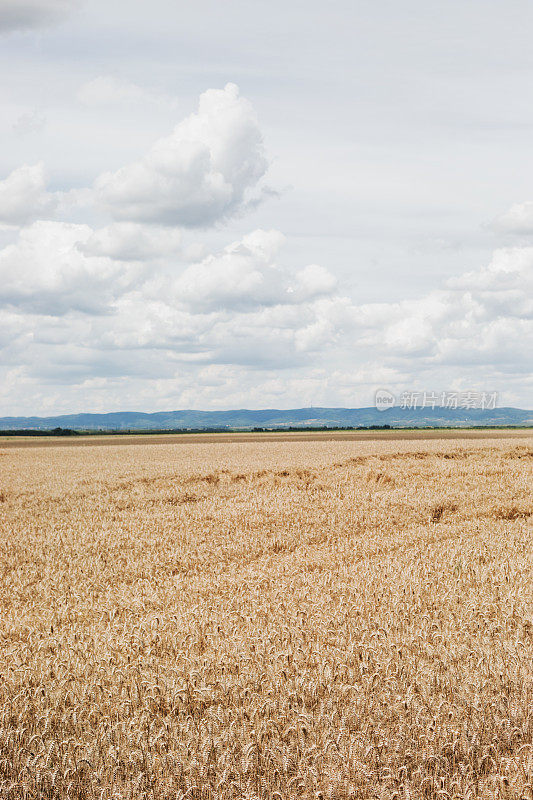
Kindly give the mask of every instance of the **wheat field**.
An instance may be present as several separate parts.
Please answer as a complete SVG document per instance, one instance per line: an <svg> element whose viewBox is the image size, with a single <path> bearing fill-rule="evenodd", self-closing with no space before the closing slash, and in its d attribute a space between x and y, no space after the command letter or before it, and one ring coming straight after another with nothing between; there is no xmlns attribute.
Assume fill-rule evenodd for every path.
<svg viewBox="0 0 533 800"><path fill-rule="evenodd" d="M533 439L526 437L382 441L277 440L245 440L92 446L0 447L0 537L2 580L0 587L0 798L151 798L155 800L304 799L533 798Z"/></svg>

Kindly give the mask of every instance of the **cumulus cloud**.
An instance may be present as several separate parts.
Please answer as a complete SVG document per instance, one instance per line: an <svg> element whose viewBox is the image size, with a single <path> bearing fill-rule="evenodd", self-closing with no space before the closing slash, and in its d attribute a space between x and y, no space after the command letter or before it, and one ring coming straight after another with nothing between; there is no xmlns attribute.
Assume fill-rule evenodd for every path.
<svg viewBox="0 0 533 800"><path fill-rule="evenodd" d="M186 370L192 387L198 371L219 365L240 371L243 392L255 390L246 370L252 370L259 381L283 368L303 382L318 369L324 386L346 399L351 388L396 375L398 382L423 378L429 388L442 386L443 376L462 377L472 388L491 375L490 391L497 380L516 386L533 349L533 248L509 248L497 251L489 265L448 282L440 289L404 302L359 305L352 299L340 295L332 274L315 264L299 270L283 264L283 237L279 232L258 230L193 264L184 263L180 237L158 241L160 234L173 232L122 222L94 231L89 226L52 222L39 222L20 232L18 241L0 251L0 336L7 367L26 364L28 377L75 387L90 379L169 381Z"/></svg>
<svg viewBox="0 0 533 800"><path fill-rule="evenodd" d="M279 232L258 230L191 265L183 260L183 243L173 230L120 222L96 231L85 225L39 221L19 233L18 241L0 251L0 338L6 371L24 367L25 380L66 387L73 397L88 381L96 394L105 392L98 379L124 386L170 386L180 376L187 375L188 397L201 398L198 375L239 376L238 381L223 381L223 387L205 387L206 402L231 405L236 392L254 398L259 386L267 387L262 397L275 397L284 381L293 381L294 389L315 386L312 402L321 397L340 398L348 405L356 404L356 395L377 382L394 387L404 386L447 389L461 381L469 388L523 388L523 371L533 352L533 248L508 248L497 251L488 266L467 273L418 298L397 303L361 304L340 294L333 275L315 264L298 270L283 263L283 237Z"/></svg>
<svg viewBox="0 0 533 800"><path fill-rule="evenodd" d="M38 222L20 232L18 241L0 251L0 320L7 320L4 336L13 340L5 346L4 353L18 354L13 363L33 357L32 374L75 383L92 375L144 375L147 380L171 373L184 364L237 364L263 368L296 367L335 341L343 315L334 292L335 283L326 271L315 267L298 270L278 266L277 259L284 239L277 231L256 231L218 253L189 266L181 264L181 273L171 258L154 271L155 262L131 257L149 253L154 257L153 240L142 241L147 232L142 225L120 224L95 232L89 226L52 222ZM59 364L55 355L63 353Z"/></svg>
<svg viewBox="0 0 533 800"><path fill-rule="evenodd" d="M302 300L309 300L332 294L337 287L337 279L330 271L318 264L310 264L297 272L294 284L290 287L289 292L293 295L293 299Z"/></svg>
<svg viewBox="0 0 533 800"><path fill-rule="evenodd" d="M465 273L461 276L448 280L448 286L455 289L469 289L481 292L485 297L489 292L501 295L508 290L517 290L527 295L533 288L533 247L518 247L500 248L494 252L491 262L485 267Z"/></svg>
<svg viewBox="0 0 533 800"><path fill-rule="evenodd" d="M0 181L0 222L11 225L22 225L40 218L46 218L52 215L57 205L57 198L46 190L44 167L42 162L31 166L24 165L12 171L4 180Z"/></svg>
<svg viewBox="0 0 533 800"><path fill-rule="evenodd" d="M0 304L20 313L36 313L51 316L59 316L74 311L86 314L106 314L113 299L127 291L138 276L138 270L106 257L88 257L80 250L80 245L91 239L93 233L90 227L85 225L41 221L21 230L17 241L0 251Z"/></svg>
<svg viewBox="0 0 533 800"><path fill-rule="evenodd" d="M512 205L506 212L495 219L492 226L497 232L519 235L529 235L533 233L533 201L528 201Z"/></svg>
<svg viewBox="0 0 533 800"><path fill-rule="evenodd" d="M0 222L24 227L16 233L7 228L4 237L19 236L0 251L0 344L1 348L0 401L18 386L63 386L73 399L84 389L108 397L113 385L120 397L135 386L135 400L146 390L159 399L179 382L181 405L230 404L255 397L259 406L278 396L287 404L286 385L312 399L342 398L347 405L357 405L356 393L376 383L396 387L424 379L427 388L451 388L443 380L466 381L469 389L490 377L490 391L509 382L520 389L533 351L533 246L498 249L487 266L466 273L419 297L398 302L360 304L356 297L345 297L334 275L320 264L295 267L286 261L283 235L277 230L256 230L213 253L190 243L191 228L213 225L248 207L267 165L255 113L231 83L223 90L210 90L201 96L198 111L178 125L171 136L157 142L143 160L97 179L94 189L52 194L46 190L43 165L23 166L0 182ZM123 102L143 102L140 87L103 81L85 87L87 102ZM81 219L94 198L115 218L102 227L48 220L55 210L60 218L73 212ZM506 232L527 233L532 208L514 207Z"/></svg>
<svg viewBox="0 0 533 800"><path fill-rule="evenodd" d="M278 232L257 230L221 251L187 267L177 276L172 270L147 278L142 286L118 299L115 305L116 313L112 326L108 330L105 319L99 323L106 349L116 347L171 351L175 357L197 363L276 364L280 367L297 363L308 354L332 341L343 317L333 309L337 301L334 293L335 281L326 270L312 269L296 270L279 266L278 257L285 238Z"/></svg>
<svg viewBox="0 0 533 800"><path fill-rule="evenodd" d="M77 4L77 0L0 0L0 32L5 32L38 28L60 21L67 16Z"/></svg>
<svg viewBox="0 0 533 800"><path fill-rule="evenodd" d="M520 248L507 248L496 251L489 265L448 281L443 289L434 291L418 299L394 304L373 304L354 309L355 317L362 332L362 341L382 352L385 363L398 363L413 360L419 368L442 365L486 365L494 370L500 366L519 370L526 363L530 363L533 350L533 247Z"/></svg>
<svg viewBox="0 0 533 800"><path fill-rule="evenodd" d="M158 370L161 377L168 376L180 365L186 364L199 366L208 364L245 365L255 370L270 368L274 369L297 368L305 363L309 364L317 353L333 343L338 329L338 322L335 318L335 300L331 299L328 308L315 303L286 306L258 307L247 311L229 313L223 310L202 313L154 299L147 299L145 292L132 292L122 297L115 305L115 313L112 319L98 318L90 340L103 352L116 354L116 375L122 375L124 367L120 360L120 353L136 352L136 369L138 373L144 369L150 375Z"/></svg>
<svg viewBox="0 0 533 800"><path fill-rule="evenodd" d="M183 304L197 313L207 313L219 310L245 312L261 307L281 305L299 305L333 293L336 287L336 280L328 271L317 265L311 265L301 270L288 269L279 263L278 257L285 238L279 231L256 230L228 246L220 254L210 255L200 262L192 264L167 288L168 296L173 296L176 303Z"/></svg>
<svg viewBox="0 0 533 800"><path fill-rule="evenodd" d="M120 261L145 261L165 257L188 257L191 248L184 248L182 242L182 234L178 230L155 226L147 226L135 223L115 223L106 227L93 231L90 236L81 238L76 247L86 256L105 256Z"/></svg>
<svg viewBox="0 0 533 800"><path fill-rule="evenodd" d="M104 173L96 182L95 187L97 198L115 219L189 227L211 225L234 214L246 201L247 195L265 173L267 166L261 134L255 113L250 103L239 95L238 87L228 83L223 90L209 90L200 96L198 111L179 123L171 135L156 142L144 158L115 172Z"/></svg>
<svg viewBox="0 0 533 800"><path fill-rule="evenodd" d="M242 241L231 244L220 255L211 255L199 264L191 265L180 277L174 287L177 297L191 308L200 311L211 311L221 309L247 310L256 306L269 305L287 301L287 291L286 280L282 272L274 262L284 238L278 231L256 231L244 237Z"/></svg>

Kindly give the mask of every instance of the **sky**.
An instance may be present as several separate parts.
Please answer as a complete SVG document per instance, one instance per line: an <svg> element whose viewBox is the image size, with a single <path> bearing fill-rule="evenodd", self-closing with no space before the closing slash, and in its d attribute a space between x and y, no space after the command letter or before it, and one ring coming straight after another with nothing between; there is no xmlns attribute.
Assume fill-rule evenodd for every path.
<svg viewBox="0 0 533 800"><path fill-rule="evenodd" d="M46 415L86 411L373 406L375 392L498 392L498 405L533 408L533 51L530 44L533 10L530 0L381 0L289 0L196 0L195 4L163 0L0 0L0 415Z"/></svg>

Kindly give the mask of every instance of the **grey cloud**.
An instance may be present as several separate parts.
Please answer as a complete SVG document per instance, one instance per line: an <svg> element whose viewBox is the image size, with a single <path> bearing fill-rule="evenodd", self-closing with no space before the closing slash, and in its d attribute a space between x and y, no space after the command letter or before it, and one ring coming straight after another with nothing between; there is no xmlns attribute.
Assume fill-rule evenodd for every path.
<svg viewBox="0 0 533 800"><path fill-rule="evenodd" d="M0 32L22 31L30 29L41 28L60 21L69 15L73 8L78 5L78 0L0 0Z"/></svg>

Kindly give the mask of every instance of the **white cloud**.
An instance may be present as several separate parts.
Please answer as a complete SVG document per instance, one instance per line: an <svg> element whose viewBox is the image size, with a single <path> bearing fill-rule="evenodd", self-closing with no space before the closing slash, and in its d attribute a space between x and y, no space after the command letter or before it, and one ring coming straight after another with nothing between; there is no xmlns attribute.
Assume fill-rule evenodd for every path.
<svg viewBox="0 0 533 800"><path fill-rule="evenodd" d="M304 325L295 331L295 346L297 351L303 353L319 353L337 341L342 331L342 327L340 318L343 314L343 300L327 300L313 305L313 317Z"/></svg>
<svg viewBox="0 0 533 800"><path fill-rule="evenodd" d="M508 211L496 218L493 223L492 227L498 232L519 235L529 235L533 233L533 201L527 201L525 202L512 205Z"/></svg>
<svg viewBox="0 0 533 800"><path fill-rule="evenodd" d="M238 88L230 83L222 90L209 90L201 95L198 110L178 125L170 136L157 141L147 155L139 161L114 172L104 173L95 183L97 196L102 204L116 219L190 227L211 225L234 214L245 202L248 191L254 187L266 171L267 165L260 131L255 113L249 102L239 96Z"/></svg>
<svg viewBox="0 0 533 800"><path fill-rule="evenodd" d="M89 226L52 222L39 222L20 232L18 241L0 251L0 317L5 323L4 357L12 364L27 363L29 372L43 381L57 381L74 385L91 376L143 376L147 380L174 373L179 366L211 364L246 365L255 369L297 367L333 343L343 322L342 303L331 294L334 283L325 272L315 267L298 271L280 267L275 263L284 238L276 231L257 231L230 245L223 252L178 271L172 257L154 272L155 261L125 260L143 253L145 227L122 223L94 233Z"/></svg>
<svg viewBox="0 0 533 800"><path fill-rule="evenodd" d="M113 299L127 291L138 276L139 269L105 257L88 257L81 252L79 245L90 239L93 234L90 226L57 222L40 221L20 231L17 241L0 251L0 304L22 313L35 313L53 316L59 316L74 311L90 314L107 313Z"/></svg>
<svg viewBox="0 0 533 800"><path fill-rule="evenodd" d="M172 352L172 358L200 363L255 364L276 364L280 367L301 362L310 353L332 341L343 315L333 310L336 301L332 292L334 282L326 271L306 270L297 271L279 266L277 260L284 238L279 232L257 230L230 245L217 255L210 255L201 262L190 265L177 275L170 269L146 278L144 284L116 300L113 324L108 327L105 318L99 321L99 333L106 348L147 349L153 354L156 350Z"/></svg>
<svg viewBox="0 0 533 800"><path fill-rule="evenodd" d="M226 311L245 312L262 307L281 305L299 305L333 293L336 287L336 280L328 271L317 265L311 265L299 271L289 270L278 263L278 256L284 242L284 236L278 231L257 230L226 247L222 253L209 256L199 263L190 265L173 284L169 290L176 301L196 312L205 313L222 310Z"/></svg>
<svg viewBox="0 0 533 800"><path fill-rule="evenodd" d="M12 171L4 180L0 181L0 223L12 225L23 225L36 219L49 217L54 211L57 205L57 198L46 190L46 186L44 168L42 162L31 166L24 165Z"/></svg>
<svg viewBox="0 0 533 800"><path fill-rule="evenodd" d="M60 21L67 16L77 4L77 0L0 0L0 32L5 32L38 28Z"/></svg>
<svg viewBox="0 0 533 800"><path fill-rule="evenodd" d="M466 273L462 276L448 281L448 286L458 292L463 289L463 298L471 300L472 314L476 310L479 317L485 321L502 317L519 318L533 318L533 247L515 247L496 250L489 265L476 271Z"/></svg>
<svg viewBox="0 0 533 800"><path fill-rule="evenodd" d="M285 266L282 258L284 238L279 232L258 230L194 264L185 263L182 238L173 230L120 222L96 231L85 225L40 221L21 231L17 242L0 250L0 338L6 370L23 367L25 380L45 386L61 385L69 397L79 397L79 387L90 382L92 397L104 396L106 383L124 398L134 385L137 392L161 392L147 407L160 406L167 390L181 375L182 404L200 407L242 405L243 395L249 404L263 405L279 396L285 405L301 391L314 403L357 405L357 398L368 396L377 384L408 388L446 389L459 385L490 390L525 392L524 365L530 363L533 350L533 248L509 248L496 252L489 266L470 272L417 299L402 302L359 305L353 299L339 296L334 277L316 264L300 270ZM216 392L211 379L215 375L223 384Z"/></svg>
<svg viewBox="0 0 533 800"><path fill-rule="evenodd" d="M125 397L132 387L156 398L149 405L159 405L158 385L163 396L180 376L184 382L182 404L236 405L255 397L259 406L293 391L309 392L312 400L340 397L349 405L357 404L354 394L394 379L394 388L422 378L427 388L450 388L451 380L477 386L490 376L489 390L511 384L518 393L533 351L533 246L497 250L488 266L467 272L418 297L397 302L366 303L344 296L333 273L316 263L296 267L285 261L283 236L279 231L258 229L207 255L201 245L191 243L191 228L215 224L249 207L250 194L267 168L260 131L252 108L230 83L223 91L210 90L201 97L198 111L178 125L172 135L157 142L143 160L98 178L94 188L47 193L42 164L20 167L0 183L0 222L22 226L17 239L0 250L0 343L4 368L0 380L27 385L60 386L74 399L83 385L95 394L116 391L116 398ZM148 103L141 87L100 78L84 86L86 103ZM102 208L110 212L115 221L100 228L86 224L45 221L55 210L59 218L100 219ZM526 232L526 212L522 217L515 231ZM6 241L17 233L7 227L3 234Z"/></svg>
<svg viewBox="0 0 533 800"><path fill-rule="evenodd" d="M121 261L145 261L165 257L172 257L187 258L188 251L183 245L181 232L175 229L156 226L147 226L135 223L124 222L115 224L93 231L90 236L80 241L76 247L86 256L104 256Z"/></svg>
<svg viewBox="0 0 533 800"><path fill-rule="evenodd" d="M197 263L185 264L181 241L173 231L122 222L94 232L89 226L41 221L20 232L18 241L0 251L0 336L6 369L24 366L26 380L61 386L75 399L80 386L91 380L95 398L105 391L98 378L123 389L152 387L154 392L166 390L179 375L188 377L182 405L235 405L238 390L257 405L300 389L311 392L312 401L353 404L378 383L397 387L449 388L454 385L514 391L518 397L524 384L523 369L533 351L533 248L513 248L497 251L488 267L468 273L413 301L361 305L337 294L334 278L317 265L298 270L281 264L283 237L278 231L256 231ZM216 392L210 383L203 388L199 375L233 376ZM265 387L264 402L257 393L260 385Z"/></svg>
<svg viewBox="0 0 533 800"><path fill-rule="evenodd" d="M533 247L499 249L488 266L449 280L444 289L432 292L416 300L392 304L367 305L355 312L358 324L362 326L364 342L376 348L386 363L393 364L410 361L420 368L431 366L484 364L493 370L507 366L518 372L523 365L530 362L533 351Z"/></svg>
<svg viewBox="0 0 533 800"><path fill-rule="evenodd" d="M283 237L278 231L257 231L247 236L241 241L230 244L221 254L208 256L202 263L191 265L180 277L174 287L176 298L194 310L206 312L222 309L242 311L258 306L275 304L288 301L286 280L274 260L283 242Z"/></svg>
<svg viewBox="0 0 533 800"><path fill-rule="evenodd" d="M112 75L101 75L83 84L78 91L77 98L86 106L114 107L118 105L131 106L143 108L150 105L176 106L175 99L166 94L147 89L127 80Z"/></svg>
<svg viewBox="0 0 533 800"><path fill-rule="evenodd" d="M334 275L322 266L315 264L311 264L296 272L296 280L290 290L294 295L294 299L305 300L309 300L333 293L337 287L337 280Z"/></svg>

